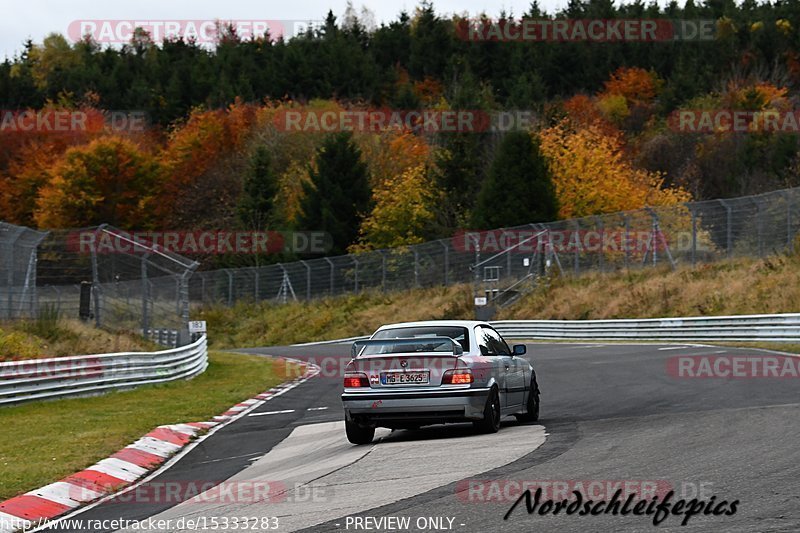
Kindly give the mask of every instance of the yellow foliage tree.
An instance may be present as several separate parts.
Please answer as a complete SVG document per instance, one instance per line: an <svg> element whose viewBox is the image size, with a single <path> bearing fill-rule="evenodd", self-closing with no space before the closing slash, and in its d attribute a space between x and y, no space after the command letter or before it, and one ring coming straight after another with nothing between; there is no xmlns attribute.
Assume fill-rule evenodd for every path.
<svg viewBox="0 0 800 533"><path fill-rule="evenodd" d="M352 248L352 251L363 251L421 243L427 239L430 229L435 222L436 204L442 200L442 195L430 178L425 165L417 165L406 170L402 173L384 180L372 194L376 205L362 224L360 243Z"/></svg>
<svg viewBox="0 0 800 533"><path fill-rule="evenodd" d="M621 136L607 134L598 126L590 123L575 130L567 119L540 132L541 148L548 160L560 207L559 216L563 218L579 217L640 208L647 206L673 205L688 200L691 196L681 188L663 188L663 177L658 173L635 168L625 156Z"/></svg>

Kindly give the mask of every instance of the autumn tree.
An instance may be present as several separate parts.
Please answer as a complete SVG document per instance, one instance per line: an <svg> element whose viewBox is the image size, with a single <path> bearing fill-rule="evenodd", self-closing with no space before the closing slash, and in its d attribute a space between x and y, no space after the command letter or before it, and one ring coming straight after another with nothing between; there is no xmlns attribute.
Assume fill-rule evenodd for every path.
<svg viewBox="0 0 800 533"><path fill-rule="evenodd" d="M444 198L435 185L424 164L405 169L401 174L389 177L380 184L373 193L374 207L361 226L361 235L359 244L350 249L354 251L395 247L420 243L432 238L436 231L437 216Z"/></svg>
<svg viewBox="0 0 800 533"><path fill-rule="evenodd" d="M659 174L634 167L624 154L622 137L605 134L596 124L576 128L567 120L563 120L555 125L542 131L540 135L542 151L548 160L559 204L559 217L564 218L580 217L640 208L649 205L669 205L688 200L689 196L684 190L677 188L663 188L663 177Z"/></svg>
<svg viewBox="0 0 800 533"><path fill-rule="evenodd" d="M247 171L248 157L246 148L256 113L254 106L238 103L226 109L210 111L195 110L186 122L173 130L160 157L162 172L157 200L152 205L156 218L163 226L180 228L195 227L222 227L236 223L236 209L242 186L242 175Z"/></svg>
<svg viewBox="0 0 800 533"><path fill-rule="evenodd" d="M324 231L330 234L333 243L331 254L344 254L348 246L356 240L360 224L365 215L371 211L371 198L368 174L366 165L361 159L361 152L353 143L350 133L338 133L328 136L317 153L312 166L309 170L310 182L303 182L304 196L301 202L301 213L298 221L299 229L310 231Z"/></svg>
<svg viewBox="0 0 800 533"><path fill-rule="evenodd" d="M473 227L484 229L515 226L530 223L552 221L557 217L558 209L555 191L546 162L539 148L538 139L533 139L527 131L515 131L507 134L503 139L490 169L488 178L483 183L472 218Z"/></svg>
<svg viewBox="0 0 800 533"><path fill-rule="evenodd" d="M44 228L60 228L79 227L107 223L126 229L136 229L147 227L150 215L144 201L152 194L159 167L152 156L143 152L134 142L118 137L107 137L92 141L87 145L69 149L51 171L52 178L41 190L34 215L37 226Z"/></svg>

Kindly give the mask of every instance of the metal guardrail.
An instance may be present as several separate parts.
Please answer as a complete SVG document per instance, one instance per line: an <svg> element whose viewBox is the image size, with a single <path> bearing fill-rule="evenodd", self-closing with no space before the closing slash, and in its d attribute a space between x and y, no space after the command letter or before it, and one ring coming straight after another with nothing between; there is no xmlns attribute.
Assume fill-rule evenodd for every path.
<svg viewBox="0 0 800 533"><path fill-rule="evenodd" d="M752 315L705 317L568 321L564 320L512 320L490 322L504 337L521 339L608 340L697 341L737 341L800 342L800 313L788 314Z"/></svg>
<svg viewBox="0 0 800 533"><path fill-rule="evenodd" d="M207 339L205 335L187 346L156 352L131 352L38 359L0 363L0 405L7 405L32 400L59 398L68 396L97 394L117 389L125 389L147 384L154 384L195 377L205 371L208 365Z"/></svg>

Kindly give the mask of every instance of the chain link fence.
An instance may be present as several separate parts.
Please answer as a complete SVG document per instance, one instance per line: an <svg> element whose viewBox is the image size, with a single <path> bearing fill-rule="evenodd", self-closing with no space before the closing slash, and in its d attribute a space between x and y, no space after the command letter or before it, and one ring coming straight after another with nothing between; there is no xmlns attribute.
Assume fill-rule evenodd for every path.
<svg viewBox="0 0 800 533"><path fill-rule="evenodd" d="M0 225L0 312L5 319L31 316L45 306L68 316L80 316L102 327L144 332L150 336L166 330L185 332L191 306L232 305L239 301L267 301L278 303L370 291L392 291L412 288L472 284L477 295L493 305L506 305L534 287L543 274L554 271L566 275L666 266L692 265L740 257L762 257L772 253L793 252L800 222L800 188L734 199L697 202L487 231L459 231L451 238L400 248L255 267L196 271L199 263L110 226L44 233L6 224Z"/></svg>
<svg viewBox="0 0 800 533"><path fill-rule="evenodd" d="M0 319L11 319L35 316L37 312L37 297L36 274L38 246L48 233L33 230L28 228L0 222Z"/></svg>
<svg viewBox="0 0 800 533"><path fill-rule="evenodd" d="M61 316L79 317L101 327L114 330L137 331L163 344L185 344L189 339L186 328L189 318L189 279L198 266L197 262L152 244L146 239L107 225L75 230L58 230L50 232L40 245L37 281L38 306L55 310Z"/></svg>
<svg viewBox="0 0 800 533"><path fill-rule="evenodd" d="M564 275L578 275L592 271L607 272L667 265L673 267L738 257L762 257L768 254L794 251L796 234L800 228L800 188L732 199L696 202L494 230L459 231L454 237L401 248L258 267L199 272L190 280L190 299L194 305L218 304L231 305L240 300L284 302L376 290L382 291L473 283L477 294L504 306L534 285L541 275L554 270Z"/></svg>

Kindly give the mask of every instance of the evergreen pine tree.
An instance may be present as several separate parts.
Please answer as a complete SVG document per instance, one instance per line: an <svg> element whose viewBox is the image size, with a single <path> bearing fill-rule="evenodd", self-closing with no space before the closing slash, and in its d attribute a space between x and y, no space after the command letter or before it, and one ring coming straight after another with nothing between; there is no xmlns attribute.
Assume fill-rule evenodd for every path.
<svg viewBox="0 0 800 533"><path fill-rule="evenodd" d="M304 197L301 202L301 213L298 219L300 229L310 231L326 231L332 239L331 255L346 253L347 247L356 241L361 221L366 213L371 211L371 192L366 164L361 160L361 151L352 143L352 136L348 133L337 133L328 137L317 152L314 166L310 170L311 183L303 183Z"/></svg>
<svg viewBox="0 0 800 533"><path fill-rule="evenodd" d="M472 219L475 228L488 229L517 226L528 223L553 221L557 216L558 206L554 188L545 159L539 149L538 141L533 140L529 133L524 131L510 132L503 139L490 169L488 178L484 182L478 196Z"/></svg>

